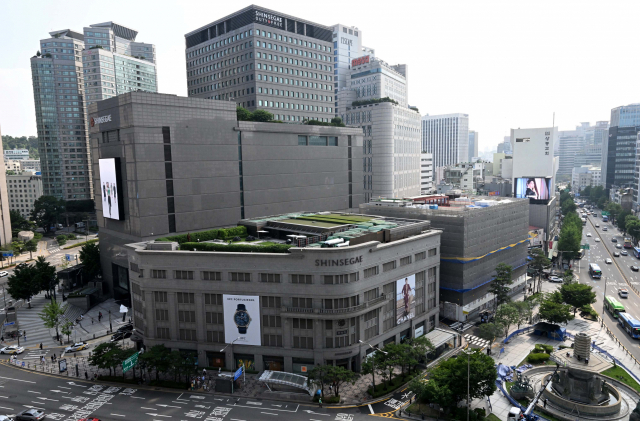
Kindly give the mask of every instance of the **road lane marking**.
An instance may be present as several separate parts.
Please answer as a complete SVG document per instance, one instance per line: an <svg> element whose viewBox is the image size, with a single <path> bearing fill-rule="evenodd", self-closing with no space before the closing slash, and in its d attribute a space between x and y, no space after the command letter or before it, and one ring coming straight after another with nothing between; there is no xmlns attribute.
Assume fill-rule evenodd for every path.
<svg viewBox="0 0 640 421"><path fill-rule="evenodd" d="M368 403L368 407L369 409L371 414L374 414L375 413L371 405L369 404Z"/></svg>
<svg viewBox="0 0 640 421"><path fill-rule="evenodd" d="M29 390L28 392L32 393L41 394L41 392L33 391Z"/></svg>
<svg viewBox="0 0 640 421"><path fill-rule="evenodd" d="M172 400L173 403L185 404L189 403L187 402L173 401Z"/></svg>
<svg viewBox="0 0 640 421"><path fill-rule="evenodd" d="M72 389L68 387L58 386L59 388L64 389L70 389L68 390Z"/></svg>
<svg viewBox="0 0 640 421"><path fill-rule="evenodd" d="M156 410L156 408L141 407L141 409L150 410Z"/></svg>
<svg viewBox="0 0 640 421"><path fill-rule="evenodd" d="M130 398L141 399L145 399L147 398L140 397L130 396Z"/></svg>
<svg viewBox="0 0 640 421"><path fill-rule="evenodd" d="M260 413L264 414L277 416L278 414L263 412Z"/></svg>
<svg viewBox="0 0 640 421"><path fill-rule="evenodd" d="M37 382L33 381L23 380L19 379L4 377L0 376L0 379L5 379L17 381L29 383L35 384Z"/></svg>
<svg viewBox="0 0 640 421"><path fill-rule="evenodd" d="M14 410L13 408L3 407L0 406L1 409L5 409L7 410L14 411Z"/></svg>
<svg viewBox="0 0 640 421"><path fill-rule="evenodd" d="M111 413L110 415L114 416L125 417L125 415L123 415Z"/></svg>

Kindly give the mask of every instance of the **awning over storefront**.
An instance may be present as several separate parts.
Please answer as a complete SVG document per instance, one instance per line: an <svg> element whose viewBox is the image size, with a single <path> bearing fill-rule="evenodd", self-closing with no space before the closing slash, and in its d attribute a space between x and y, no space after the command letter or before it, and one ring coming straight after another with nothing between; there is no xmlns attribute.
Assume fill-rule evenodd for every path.
<svg viewBox="0 0 640 421"><path fill-rule="evenodd" d="M455 333L438 328L436 328L429 333L425 335L430 341L434 348L437 348L453 339L458 335Z"/></svg>

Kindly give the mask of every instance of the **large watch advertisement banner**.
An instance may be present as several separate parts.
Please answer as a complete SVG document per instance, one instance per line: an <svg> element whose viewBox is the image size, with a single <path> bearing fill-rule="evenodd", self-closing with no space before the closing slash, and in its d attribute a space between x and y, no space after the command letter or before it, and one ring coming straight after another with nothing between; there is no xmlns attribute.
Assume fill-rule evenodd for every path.
<svg viewBox="0 0 640 421"><path fill-rule="evenodd" d="M406 276L396 281L396 313L397 325L399 325L414 318L416 313L415 310L416 305L415 298L415 274Z"/></svg>
<svg viewBox="0 0 640 421"><path fill-rule="evenodd" d="M223 300L225 339L225 343L229 344L235 340L237 344L256 345L261 346L260 315L259 296L235 295L231 295L223 294Z"/></svg>

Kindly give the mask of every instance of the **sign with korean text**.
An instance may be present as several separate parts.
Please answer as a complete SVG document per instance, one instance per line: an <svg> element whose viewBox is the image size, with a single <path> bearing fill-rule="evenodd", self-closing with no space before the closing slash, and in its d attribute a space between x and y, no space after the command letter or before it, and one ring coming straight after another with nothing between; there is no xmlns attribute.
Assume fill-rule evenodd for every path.
<svg viewBox="0 0 640 421"><path fill-rule="evenodd" d="M139 353L137 352L122 362L123 373L125 373L135 366L136 365L138 361L138 357Z"/></svg>
<svg viewBox="0 0 640 421"><path fill-rule="evenodd" d="M352 60L352 67L353 67L368 63L370 62L370 56L368 55L366 56L365 56L358 58Z"/></svg>

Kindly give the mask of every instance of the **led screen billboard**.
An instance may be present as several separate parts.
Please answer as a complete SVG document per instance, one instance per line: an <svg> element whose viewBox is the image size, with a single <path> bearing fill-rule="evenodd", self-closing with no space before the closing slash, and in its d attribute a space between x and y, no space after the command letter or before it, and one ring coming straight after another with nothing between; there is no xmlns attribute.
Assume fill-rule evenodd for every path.
<svg viewBox="0 0 640 421"><path fill-rule="evenodd" d="M402 278L396 281L396 312L397 326L415 317L415 309L416 305L415 298L415 274L413 274Z"/></svg>
<svg viewBox="0 0 640 421"><path fill-rule="evenodd" d="M102 199L102 211L103 217L118 220L124 220L124 208L122 198L122 185L120 169L120 158L108 158L104 159L99 159L100 185L100 195Z"/></svg>
<svg viewBox="0 0 640 421"><path fill-rule="evenodd" d="M515 178L515 190L514 195L518 198L529 198L532 203L546 203L550 198L550 185L551 179L547 178L533 177L528 177L524 178Z"/></svg>

